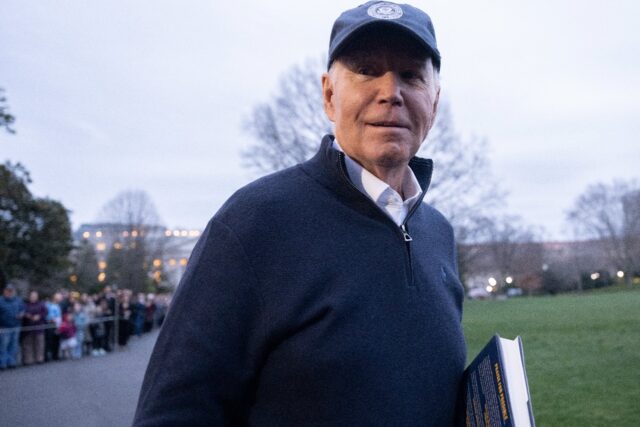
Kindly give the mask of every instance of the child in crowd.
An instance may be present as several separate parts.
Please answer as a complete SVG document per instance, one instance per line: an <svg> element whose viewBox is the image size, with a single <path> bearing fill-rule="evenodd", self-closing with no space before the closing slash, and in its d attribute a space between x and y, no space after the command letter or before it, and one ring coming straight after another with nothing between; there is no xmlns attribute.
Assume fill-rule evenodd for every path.
<svg viewBox="0 0 640 427"><path fill-rule="evenodd" d="M58 329L60 337L60 348L62 355L62 359L70 359L78 344L76 337L76 327L73 322L73 313L65 313L62 317L62 321Z"/></svg>

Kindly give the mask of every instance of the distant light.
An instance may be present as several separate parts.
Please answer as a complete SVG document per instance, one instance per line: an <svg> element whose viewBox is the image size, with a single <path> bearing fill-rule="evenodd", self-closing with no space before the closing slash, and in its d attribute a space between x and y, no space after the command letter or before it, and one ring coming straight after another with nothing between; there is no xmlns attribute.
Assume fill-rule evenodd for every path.
<svg viewBox="0 0 640 427"><path fill-rule="evenodd" d="M180 264L181 266L185 266L187 265L187 261L189 261L185 258L181 258L180 260Z"/></svg>
<svg viewBox="0 0 640 427"><path fill-rule="evenodd" d="M180 233L180 234L182 237L186 237L188 235L188 231L186 230L182 230Z"/></svg>
<svg viewBox="0 0 640 427"><path fill-rule="evenodd" d="M75 275L71 275L69 278L72 283L76 283L78 280L78 279L77 275L73 274Z"/></svg>
<svg viewBox="0 0 640 427"><path fill-rule="evenodd" d="M490 286L488 286L485 288L487 292L492 292L493 288Z"/></svg>
<svg viewBox="0 0 640 427"><path fill-rule="evenodd" d="M189 236L192 237L198 237L200 233L198 230L192 230L190 231L189 232Z"/></svg>
<svg viewBox="0 0 640 427"><path fill-rule="evenodd" d="M127 231L123 231L122 234L123 237L127 237L129 236L129 232Z"/></svg>
<svg viewBox="0 0 640 427"><path fill-rule="evenodd" d="M507 276L509 277L506 277L505 281L508 285L509 284L513 283L513 278L511 276Z"/></svg>
<svg viewBox="0 0 640 427"><path fill-rule="evenodd" d="M175 237L179 237L180 235L180 231L178 230L174 230L173 232L173 236Z"/></svg>
<svg viewBox="0 0 640 427"><path fill-rule="evenodd" d="M155 267L159 267L163 264L162 263L160 259L154 259L153 262L153 266Z"/></svg>
<svg viewBox="0 0 640 427"><path fill-rule="evenodd" d="M174 259L170 259L169 261L169 265L171 266L175 266L176 264L176 260Z"/></svg>
<svg viewBox="0 0 640 427"><path fill-rule="evenodd" d="M98 281L100 282L104 282L106 278L106 274L103 272L101 272L98 276Z"/></svg>
<svg viewBox="0 0 640 427"><path fill-rule="evenodd" d="M596 280L600 277L600 274L597 272L593 273L592 273L590 277L591 277L591 279L595 281Z"/></svg>
<svg viewBox="0 0 640 427"><path fill-rule="evenodd" d="M489 285L493 287L497 285L497 282L495 278L494 277L490 277L488 280Z"/></svg>
<svg viewBox="0 0 640 427"><path fill-rule="evenodd" d="M622 271L618 271L616 275L617 275L618 278L623 278L624 276L624 272Z"/></svg>
<svg viewBox="0 0 640 427"><path fill-rule="evenodd" d="M172 234L171 230L167 230L169 229L165 230L165 236L170 237Z"/></svg>
<svg viewBox="0 0 640 427"><path fill-rule="evenodd" d="M133 230L131 233L132 238L133 237L137 237L138 236L138 232L137 230Z"/></svg>
<svg viewBox="0 0 640 427"><path fill-rule="evenodd" d="M90 236L90 232L86 231L82 234L83 238L88 239Z"/></svg>
<svg viewBox="0 0 640 427"><path fill-rule="evenodd" d="M108 264L104 261L100 261L98 264L100 270L102 270L106 269L107 265Z"/></svg>
<svg viewBox="0 0 640 427"><path fill-rule="evenodd" d="M99 238L102 237L103 233L101 231L97 231L95 234L95 236Z"/></svg>
<svg viewBox="0 0 640 427"><path fill-rule="evenodd" d="M113 246L114 248L114 249L118 250L122 249L122 244L119 242L115 242Z"/></svg>
<svg viewBox="0 0 640 427"><path fill-rule="evenodd" d="M96 250L99 251L104 251L106 248L106 244L104 243L98 243L96 246Z"/></svg>
<svg viewBox="0 0 640 427"><path fill-rule="evenodd" d="M543 271L547 271L549 268L548 263L547 265L546 263L542 265L542 269Z"/></svg>

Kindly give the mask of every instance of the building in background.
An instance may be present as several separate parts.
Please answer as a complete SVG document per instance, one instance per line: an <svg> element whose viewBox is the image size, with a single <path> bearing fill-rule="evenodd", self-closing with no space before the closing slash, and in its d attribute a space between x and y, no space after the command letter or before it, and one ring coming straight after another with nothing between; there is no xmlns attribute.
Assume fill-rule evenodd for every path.
<svg viewBox="0 0 640 427"><path fill-rule="evenodd" d="M118 251L124 249L125 245L134 246L143 240L147 248L145 266L148 267L149 274L158 284L162 281L165 287L175 288L179 282L185 270L192 250L201 234L201 230L187 229L172 229L161 226L145 226L143 230L131 229L131 227L123 224L107 223L94 223L90 224L83 224L74 233L74 241L77 247L87 243L93 247L98 268L98 282L109 282L107 275L109 268L109 255L112 250Z"/></svg>

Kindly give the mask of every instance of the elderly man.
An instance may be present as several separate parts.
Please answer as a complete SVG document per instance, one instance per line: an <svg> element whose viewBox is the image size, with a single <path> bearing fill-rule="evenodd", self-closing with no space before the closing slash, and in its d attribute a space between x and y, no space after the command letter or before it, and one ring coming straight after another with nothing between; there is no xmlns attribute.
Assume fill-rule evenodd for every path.
<svg viewBox="0 0 640 427"><path fill-rule="evenodd" d="M256 425L281 426L334 425L363 426L418 425L445 426L453 424L458 387L465 361L465 346L460 322L463 289L458 279L452 228L442 215L422 201L430 180L432 161L414 157L435 119L439 93L438 73L440 58L430 17L414 7L386 2L371 2L343 13L336 21L331 34L328 71L322 78L324 108L335 125L335 135L324 136L317 156L297 166L261 179L236 192L212 219L195 249L160 335L144 381L134 425Z"/></svg>

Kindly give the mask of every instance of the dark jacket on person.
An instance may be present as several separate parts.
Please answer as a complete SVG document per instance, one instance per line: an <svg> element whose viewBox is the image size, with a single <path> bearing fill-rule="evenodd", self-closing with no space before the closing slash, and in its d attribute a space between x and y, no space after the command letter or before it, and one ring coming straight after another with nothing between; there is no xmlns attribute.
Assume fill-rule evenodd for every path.
<svg viewBox="0 0 640 427"><path fill-rule="evenodd" d="M23 300L15 296L8 298L0 294L0 328L11 328L21 326L21 317L19 316L24 310L24 305Z"/></svg>
<svg viewBox="0 0 640 427"><path fill-rule="evenodd" d="M331 148L332 136L326 136L317 155L302 164L258 180L235 193L213 217L196 246L161 331L145 377L134 422L135 426L255 425L260 426L445 426L453 424L458 385L464 368L466 350L461 325L463 289L458 279L452 227L438 211L420 201L406 222L412 241L407 242L400 228L366 196L357 190L346 177L343 154ZM432 161L415 158L409 163L426 192L432 169Z"/></svg>
<svg viewBox="0 0 640 427"><path fill-rule="evenodd" d="M32 327L46 324L47 309L45 303L42 301L38 301L34 302L27 302L25 305L25 314L23 318L23 326L28 327ZM23 334L42 334L45 330L36 330L30 331L24 331ZM34 316L38 316L38 320L34 320Z"/></svg>

